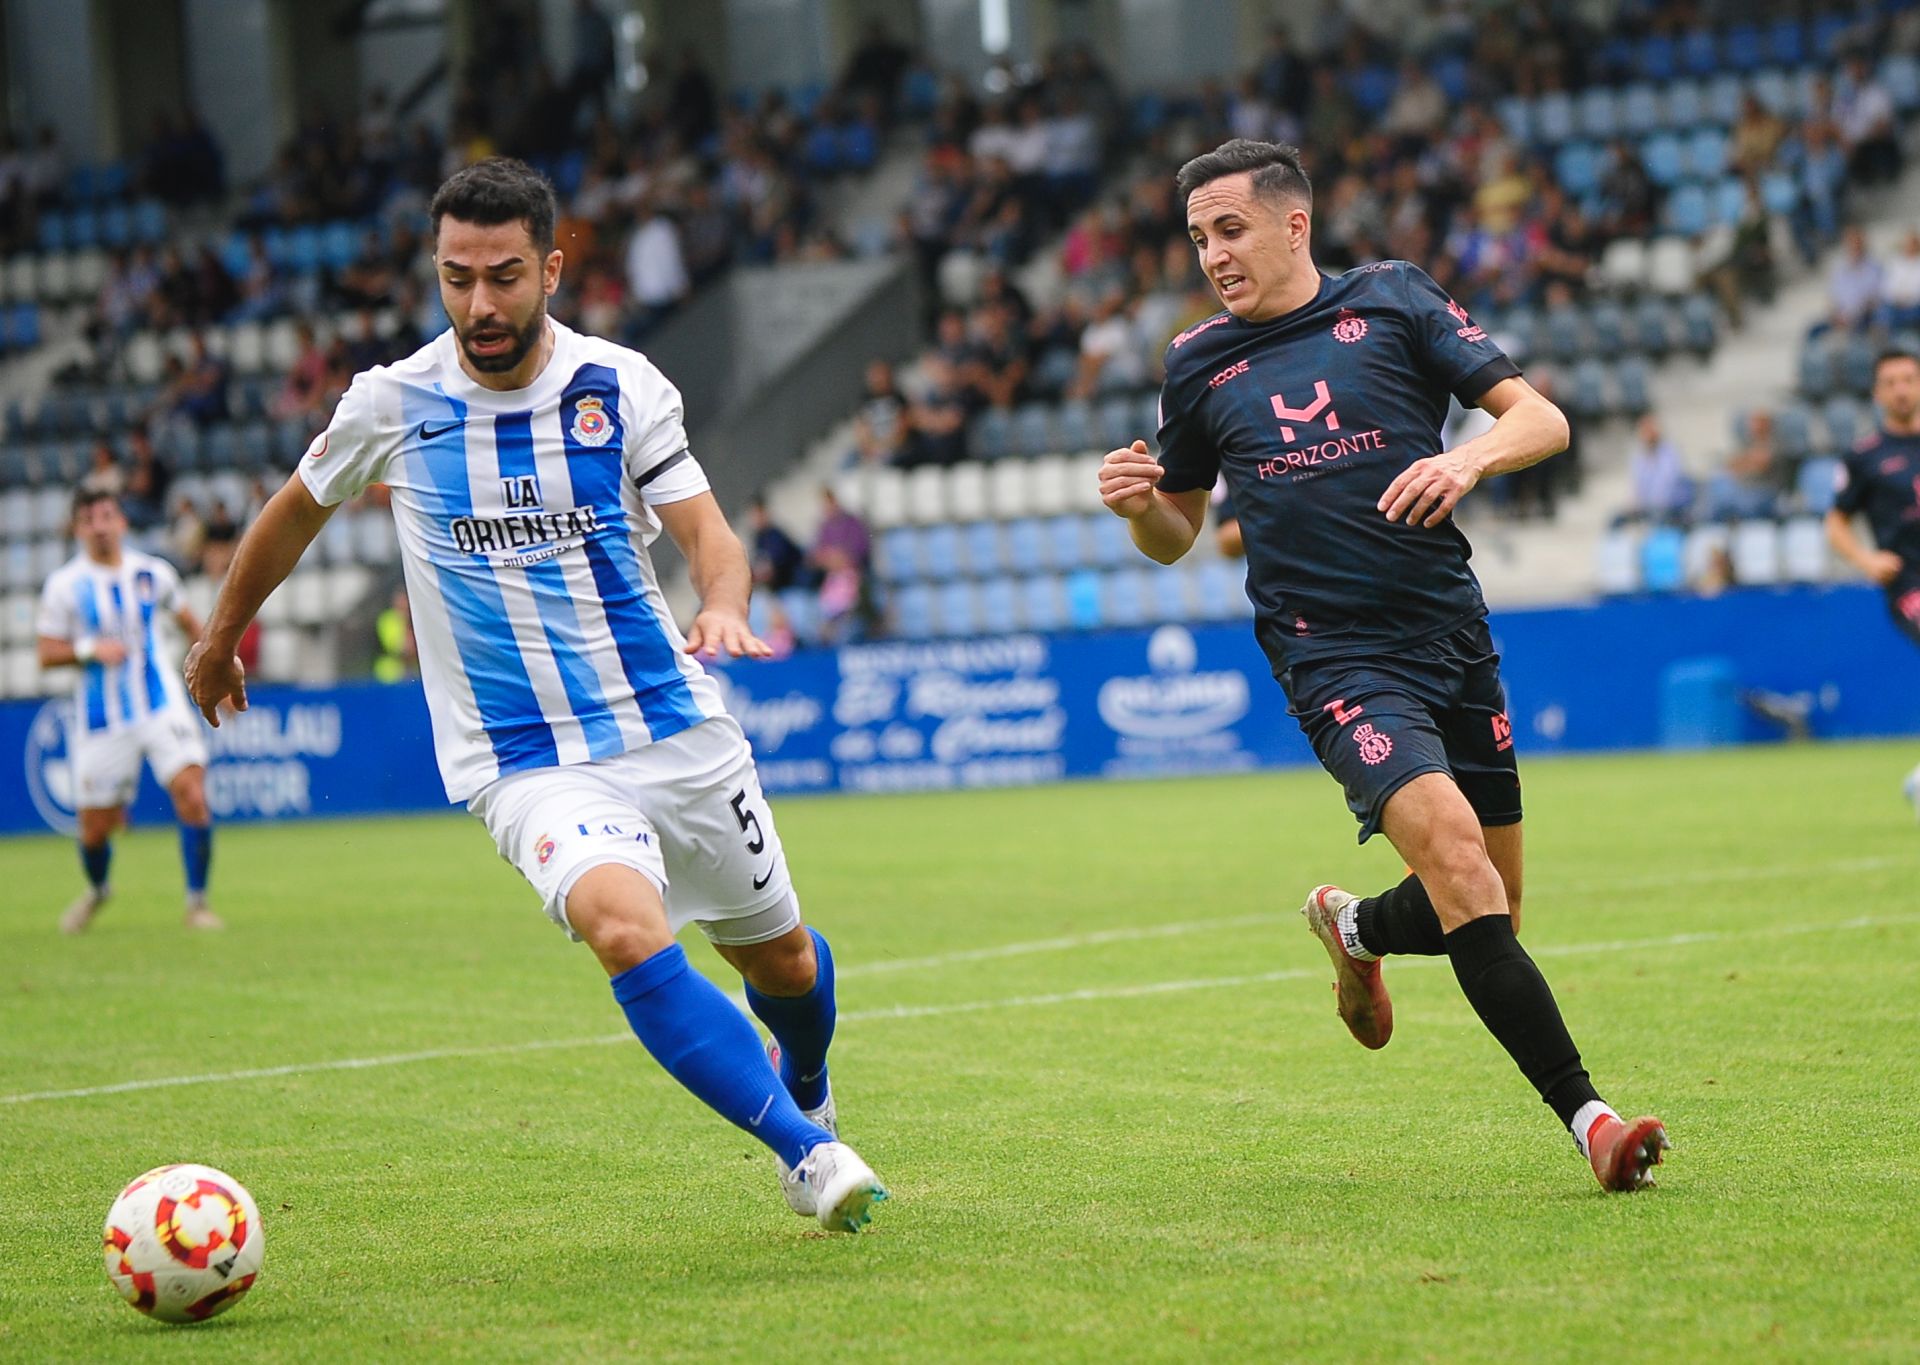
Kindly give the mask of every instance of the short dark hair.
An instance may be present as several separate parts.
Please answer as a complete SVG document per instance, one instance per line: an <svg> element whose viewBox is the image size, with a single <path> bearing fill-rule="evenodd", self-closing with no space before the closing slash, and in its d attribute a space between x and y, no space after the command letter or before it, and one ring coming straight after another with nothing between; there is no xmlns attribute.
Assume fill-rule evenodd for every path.
<svg viewBox="0 0 1920 1365"><path fill-rule="evenodd" d="M1874 380L1877 381L1882 366L1888 363L1901 360L1911 361L1920 365L1920 354L1901 346L1892 346L1882 350L1876 355L1872 372Z"/></svg>
<svg viewBox="0 0 1920 1365"><path fill-rule="evenodd" d="M86 509L100 502L112 502L116 507L120 506L118 496L110 489L100 485L84 483L75 488L72 498L70 512L70 519L76 519Z"/></svg>
<svg viewBox="0 0 1920 1365"><path fill-rule="evenodd" d="M544 254L553 248L557 212L554 188L545 176L524 162L510 157L488 157L453 174L438 188L428 209L435 238L444 217L488 227L518 221L524 223L536 248Z"/></svg>
<svg viewBox="0 0 1920 1365"><path fill-rule="evenodd" d="M1312 203L1311 183L1302 165L1300 149L1289 144L1235 138L1186 162L1177 173L1176 186L1183 204L1193 191L1210 182L1231 175L1251 172L1254 191L1263 197L1290 197L1298 199L1310 207Z"/></svg>

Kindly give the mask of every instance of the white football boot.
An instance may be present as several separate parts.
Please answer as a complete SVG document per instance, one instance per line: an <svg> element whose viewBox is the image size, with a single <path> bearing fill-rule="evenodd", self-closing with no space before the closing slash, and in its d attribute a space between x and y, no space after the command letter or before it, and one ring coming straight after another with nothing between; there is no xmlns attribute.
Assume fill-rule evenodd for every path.
<svg viewBox="0 0 1920 1365"><path fill-rule="evenodd" d="M802 1217L815 1217L819 1213L814 1189L806 1181L800 1171L790 1167L776 1154L775 1161L782 1191L791 1209ZM838 1137L836 1110L829 1082L825 1096L819 1107L802 1110L803 1117ZM766 1047L769 1062L777 1075L780 1068L780 1051L777 1041L769 1038Z"/></svg>
<svg viewBox="0 0 1920 1365"><path fill-rule="evenodd" d="M817 1211L815 1215L821 1227L830 1232L857 1233L870 1222L872 1206L889 1198L888 1192L870 1166L850 1147L836 1140L819 1144L809 1153L796 1170L795 1175L808 1186Z"/></svg>
<svg viewBox="0 0 1920 1365"><path fill-rule="evenodd" d="M60 917L59 926L62 933L74 936L85 931L112 894L110 887L104 886L96 889L90 887L66 908Z"/></svg>

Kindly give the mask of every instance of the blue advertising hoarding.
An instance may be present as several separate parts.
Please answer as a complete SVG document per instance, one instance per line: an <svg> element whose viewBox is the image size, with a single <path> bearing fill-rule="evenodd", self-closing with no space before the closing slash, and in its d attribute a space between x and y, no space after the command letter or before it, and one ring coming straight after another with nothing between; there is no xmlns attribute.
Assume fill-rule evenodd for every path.
<svg viewBox="0 0 1920 1365"><path fill-rule="evenodd" d="M1247 625L1172 626L1127 631L865 644L719 670L729 705L753 741L765 787L772 792L885 791L1018 785L1063 779L1229 772L1313 762ZM1832 737L1920 733L1920 657L1890 625L1879 593L1847 587L1744 591L1712 599L1640 599L1495 615L1516 738L1525 754L1764 739L1781 731L1741 699L1757 691L1804 715L1811 734ZM249 711L210 733L209 801L223 821L445 809L423 696L417 684L359 684L323 690L260 688ZM71 828L71 782L66 761L66 700L0 704L0 756L21 778L0 785L0 832ZM148 776L134 810L135 821L166 820L167 802Z"/></svg>

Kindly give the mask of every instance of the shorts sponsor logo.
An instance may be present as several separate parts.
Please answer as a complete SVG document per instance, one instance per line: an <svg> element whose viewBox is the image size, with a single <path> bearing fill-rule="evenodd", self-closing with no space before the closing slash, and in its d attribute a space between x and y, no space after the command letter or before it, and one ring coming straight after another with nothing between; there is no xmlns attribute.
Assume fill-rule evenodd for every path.
<svg viewBox="0 0 1920 1365"><path fill-rule="evenodd" d="M1332 329L1332 335L1337 341L1347 344L1357 343L1368 335L1369 325L1365 319L1348 310L1342 310Z"/></svg>
<svg viewBox="0 0 1920 1365"><path fill-rule="evenodd" d="M546 866L553 856L557 848L557 844L550 834L542 834L536 842L535 848L537 863L542 867Z"/></svg>
<svg viewBox="0 0 1920 1365"><path fill-rule="evenodd" d="M1331 715L1338 725L1345 726L1364 714L1364 705L1356 705L1351 708L1347 708L1343 699L1337 699L1324 705L1322 709ZM1299 625L1305 623L1296 621Z"/></svg>
<svg viewBox="0 0 1920 1365"><path fill-rule="evenodd" d="M1496 752L1505 752L1513 747L1513 730L1510 717L1505 711L1491 718L1491 724Z"/></svg>
<svg viewBox="0 0 1920 1365"><path fill-rule="evenodd" d="M605 409L603 400L596 396L581 397L575 404L575 413L569 432L575 440L582 445L595 448L605 445L613 436L613 424Z"/></svg>
<svg viewBox="0 0 1920 1365"><path fill-rule="evenodd" d="M1386 761L1393 751L1393 742L1389 736L1377 730L1369 721L1358 726L1351 732L1363 762L1370 766L1376 766Z"/></svg>

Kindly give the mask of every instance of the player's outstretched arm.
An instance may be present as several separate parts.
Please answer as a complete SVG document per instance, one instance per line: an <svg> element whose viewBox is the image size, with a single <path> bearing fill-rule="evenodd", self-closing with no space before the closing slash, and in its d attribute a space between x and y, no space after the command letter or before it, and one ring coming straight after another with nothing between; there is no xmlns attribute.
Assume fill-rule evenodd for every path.
<svg viewBox="0 0 1920 1365"><path fill-rule="evenodd" d="M687 633L687 652L717 658L723 650L730 657L770 658L774 651L751 631L747 621L752 572L744 550L710 491L652 508L688 562L692 584L702 605Z"/></svg>
<svg viewBox="0 0 1920 1365"><path fill-rule="evenodd" d="M297 472L267 503L240 542L200 640L189 651L184 670L189 695L211 725L219 726L217 707L229 700L236 711L247 709L243 668L235 653L238 641L266 598L280 585L330 518L335 508L320 505Z"/></svg>
<svg viewBox="0 0 1920 1365"><path fill-rule="evenodd" d="M1130 447L1109 451L1097 475L1102 501L1111 511L1127 520L1135 545L1150 558L1163 564L1173 564L1193 546L1203 523L1209 495L1205 488L1167 494L1156 487L1164 474L1163 466L1148 453L1144 440L1136 440Z"/></svg>
<svg viewBox="0 0 1920 1365"><path fill-rule="evenodd" d="M1566 449L1571 436L1566 417L1556 405L1516 375L1498 382L1481 397L1478 405L1496 418L1494 426L1482 435L1455 448L1415 462L1394 479L1377 504L1388 520L1435 528L1449 516L1457 504L1482 478L1524 469Z"/></svg>

